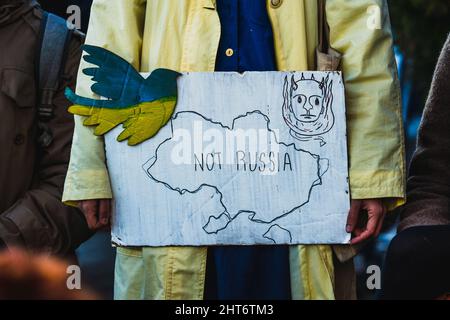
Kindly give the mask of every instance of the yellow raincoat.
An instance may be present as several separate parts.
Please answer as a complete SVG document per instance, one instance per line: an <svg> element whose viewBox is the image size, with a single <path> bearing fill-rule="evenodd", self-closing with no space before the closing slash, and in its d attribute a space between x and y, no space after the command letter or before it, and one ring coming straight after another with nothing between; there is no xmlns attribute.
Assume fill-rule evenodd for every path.
<svg viewBox="0 0 450 320"><path fill-rule="evenodd" d="M351 195L353 199L384 198L392 208L402 203L405 197L405 174L404 151L399 85L392 47L392 36L386 0L328 0L326 6L332 47L343 53L343 70L346 87L349 142ZM181 71L214 71L221 29L214 0L94 0L86 43L109 49L129 61L141 72L148 72L160 67ZM115 298L148 299L203 299L207 248L172 248L118 248L116 267ZM273 29L278 70L314 70L314 52L318 42L317 21L317 4L315 0L268 0L267 5ZM83 126L81 117L77 117L70 165L66 181L63 200L67 203L89 199L112 198L102 138L94 136L91 129ZM318 246L292 246L290 252L292 295L294 299L335 299L336 283L332 246ZM91 80L80 72L78 79L77 94L87 97L94 97L90 89ZM354 250L340 247L335 249L338 258L343 261L352 257ZM380 25L372 25L377 7L381 15ZM80 70L87 66L83 61Z"/></svg>

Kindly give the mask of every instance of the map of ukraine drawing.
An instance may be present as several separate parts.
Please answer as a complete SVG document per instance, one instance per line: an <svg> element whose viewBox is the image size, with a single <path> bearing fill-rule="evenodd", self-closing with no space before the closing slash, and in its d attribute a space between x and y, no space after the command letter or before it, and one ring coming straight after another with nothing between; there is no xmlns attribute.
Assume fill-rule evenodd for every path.
<svg viewBox="0 0 450 320"><path fill-rule="evenodd" d="M183 110L179 112L175 109L177 101L177 78L182 74L166 69L157 69L146 80L127 62L113 53L98 47L85 46L84 50L90 54L83 58L98 67L82 70L85 74L93 77L92 91L110 100L97 100L80 97L67 89L67 96L75 105L68 110L72 113L88 117L83 124L96 127L94 131L95 135L104 135L122 123L125 130L119 136L118 141L128 140L130 146L139 144L155 136L166 124L170 124L171 136L160 144L143 168L153 183L161 184L181 197L205 193L210 194L208 203L198 206L192 205L189 216L192 221L198 221L205 234L217 234L229 228L248 228L248 222L258 226L258 235L274 243L291 243L292 235L282 224L283 219L296 212L308 203L314 188L322 184L322 177L329 170L330 161L298 147L297 143L283 142L271 126L270 118L260 110L235 115L231 124L221 119L213 119L211 115ZM286 76L283 92L284 100L281 112L293 138L300 141L319 140L321 146L327 144L322 135L332 129L334 122L331 88L328 78L317 81L313 77L306 80L303 75L297 82L293 75L289 84ZM169 166L174 151L179 145L180 137L176 136L177 129L191 128L194 133L193 125L201 123L204 131L214 130L224 136L236 136L238 131L251 127L268 138L268 144L276 147L275 151L263 150L255 151L247 144L222 151L220 138L217 146L209 146L211 153L196 153L188 148L192 161ZM306 172L314 174L304 175L298 184L290 183L293 175L301 175ZM221 158L224 153L236 155L232 162L228 162ZM274 188L268 192L257 187L271 184ZM307 91L313 92L308 98L302 86L308 86Z"/></svg>
<svg viewBox="0 0 450 320"><path fill-rule="evenodd" d="M250 125L259 131L262 136L267 136L271 142L277 144L277 152L269 155L270 151L261 152L254 154L248 144L241 150L235 144L235 150L226 150L226 152L238 156L234 164L226 163L225 159L218 156L223 152L207 153L211 160L216 155L208 164L203 162L205 155L192 155L197 164L188 163L171 166L171 171L167 170L167 159L170 159L173 151L180 142L176 135L160 144L155 155L145 166L148 175L154 182L163 184L169 189L183 196L208 190L215 195L213 208L220 208L219 212L214 213L201 212L203 208L199 208L192 216L207 217L206 221L200 221L205 232L209 234L213 234L224 231L234 222L243 223L242 219L248 219L251 223L258 224L261 230L261 236L276 242L276 238L284 237L283 242L290 236L289 231L278 225L278 221L298 210L309 201L310 194L316 186L320 185L329 165L328 160L298 148L293 144L288 145L278 141L276 135L270 130L270 120L258 111L237 117L229 127L219 122L205 118L194 112L179 112L172 120L172 133L188 128L201 121L204 132L212 129L226 131L221 136L236 136L233 131L244 130ZM315 172L315 175L306 176L299 184L289 183L294 173L301 174L301 172ZM258 190L255 186L263 186L269 183L275 187L269 194L262 188ZM211 150L220 150L221 140L216 147L209 145ZM248 190L245 186L253 186L253 190ZM260 195L256 201L254 194ZM268 134L261 134L264 129ZM191 132L196 132L192 127Z"/></svg>

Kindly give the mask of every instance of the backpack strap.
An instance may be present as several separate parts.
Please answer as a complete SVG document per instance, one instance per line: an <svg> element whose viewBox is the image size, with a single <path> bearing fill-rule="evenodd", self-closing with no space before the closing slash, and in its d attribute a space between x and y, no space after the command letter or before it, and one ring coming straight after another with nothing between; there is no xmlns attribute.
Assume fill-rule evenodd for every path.
<svg viewBox="0 0 450 320"><path fill-rule="evenodd" d="M40 35L40 47L37 51L36 64L36 74L39 91L38 92L38 101L37 110L38 124L40 131L39 144L44 147L48 147L53 140L52 134L46 123L54 117L54 107L53 103L54 97L58 89L63 72L68 52L68 47L73 32L69 29L65 20L51 13L43 12Z"/></svg>
<svg viewBox="0 0 450 320"><path fill-rule="evenodd" d="M342 58L342 54L333 48L331 47L330 38L330 29L327 22L326 11L326 0L317 0L318 14L318 21L319 43L316 49L316 69L319 71L335 71L339 70Z"/></svg>
<svg viewBox="0 0 450 320"><path fill-rule="evenodd" d="M38 74L37 72L39 87L39 100L38 111L39 119L45 122L49 120L53 117L53 99L58 89L61 76L63 72L67 53L67 47L71 37L72 31L68 28L65 20L55 15L44 12L41 28L41 44L38 52L39 56L37 60Z"/></svg>
<svg viewBox="0 0 450 320"><path fill-rule="evenodd" d="M318 0L318 21L319 43L319 48L321 52L327 52L329 47L329 29L326 18L326 0Z"/></svg>

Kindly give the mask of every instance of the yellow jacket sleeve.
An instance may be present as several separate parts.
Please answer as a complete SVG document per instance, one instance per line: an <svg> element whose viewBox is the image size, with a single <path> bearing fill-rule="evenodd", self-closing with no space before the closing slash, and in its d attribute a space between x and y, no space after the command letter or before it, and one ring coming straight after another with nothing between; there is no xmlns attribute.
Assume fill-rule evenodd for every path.
<svg viewBox="0 0 450 320"><path fill-rule="evenodd" d="M383 198L388 199L388 205L391 209L403 203L405 198L405 171L403 127L401 113L401 98L396 64L393 49L393 43L387 1L383 0L327 0L327 17L331 32L330 37L331 46L343 54L343 71L346 87L347 116L350 165L350 184L353 199L364 199Z"/></svg>
<svg viewBox="0 0 450 320"><path fill-rule="evenodd" d="M123 57L139 69L146 5L146 0L94 0L91 11L91 16L86 40L87 44L94 45L105 48ZM70 163L64 187L63 201L69 204L81 200L112 198L111 188L106 163L103 137L96 137L93 133L92 129L83 125L83 118L75 115L75 128ZM91 90L92 80L80 71L89 66L86 62L81 61L77 82L77 94L86 97L96 98Z"/></svg>

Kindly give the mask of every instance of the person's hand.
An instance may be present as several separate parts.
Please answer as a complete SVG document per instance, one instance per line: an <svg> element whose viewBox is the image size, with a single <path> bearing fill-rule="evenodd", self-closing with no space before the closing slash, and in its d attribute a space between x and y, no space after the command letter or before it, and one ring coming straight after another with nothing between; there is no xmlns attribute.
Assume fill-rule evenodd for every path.
<svg viewBox="0 0 450 320"><path fill-rule="evenodd" d="M357 244L378 237L382 229L384 219L387 211L381 199L369 199L367 200L352 200L351 207L347 221L346 231L353 234L354 238L351 240L351 244ZM366 220L361 223L361 218L365 218L363 216L364 211L367 215Z"/></svg>
<svg viewBox="0 0 450 320"><path fill-rule="evenodd" d="M83 212L88 224L88 226L91 230L96 231L104 228L109 227L110 223L111 211L111 199L98 199L96 200L87 200L79 202L79 207Z"/></svg>

